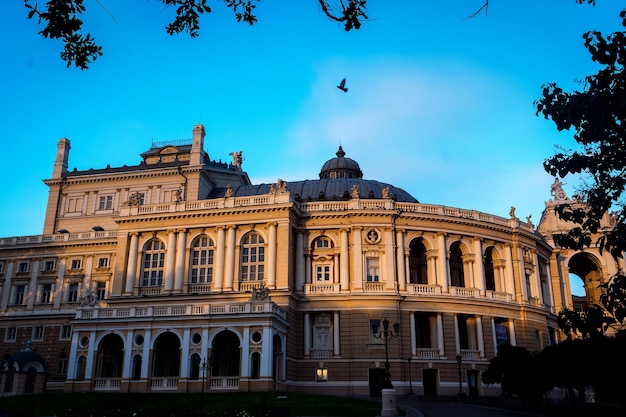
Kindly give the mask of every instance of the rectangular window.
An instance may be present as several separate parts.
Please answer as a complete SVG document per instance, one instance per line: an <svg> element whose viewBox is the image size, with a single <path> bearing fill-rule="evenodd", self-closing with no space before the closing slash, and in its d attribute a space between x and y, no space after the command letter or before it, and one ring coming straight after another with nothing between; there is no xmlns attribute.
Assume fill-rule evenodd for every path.
<svg viewBox="0 0 626 417"><path fill-rule="evenodd" d="M14 342L16 341L17 329L16 327L10 327L6 329L5 340L7 342Z"/></svg>
<svg viewBox="0 0 626 417"><path fill-rule="evenodd" d="M67 374L68 364L68 359L66 354L61 352L61 356L59 358L57 372L58 375L65 375Z"/></svg>
<svg viewBox="0 0 626 417"><path fill-rule="evenodd" d="M72 303L78 302L79 284L77 283L70 283L68 287L68 291L67 302Z"/></svg>
<svg viewBox="0 0 626 417"><path fill-rule="evenodd" d="M62 327L61 325L60 338L60 339L65 340L71 339L72 329L70 325L63 325Z"/></svg>
<svg viewBox="0 0 626 417"><path fill-rule="evenodd" d="M113 195L106 195L104 196L100 196L98 202L98 210L112 210L113 208Z"/></svg>
<svg viewBox="0 0 626 417"><path fill-rule="evenodd" d="M3 274L4 272L4 262L2 262L4 261L0 262L0 274Z"/></svg>
<svg viewBox="0 0 626 417"><path fill-rule="evenodd" d="M76 270L81 269L81 259L73 259L71 262L71 268L72 270Z"/></svg>
<svg viewBox="0 0 626 417"><path fill-rule="evenodd" d="M53 260L46 260L44 263L44 267L43 271L46 272L53 272L55 269L55 261Z"/></svg>
<svg viewBox="0 0 626 417"><path fill-rule="evenodd" d="M82 207L83 197L75 197L73 198L68 198L67 201L67 212L70 213L76 213L81 212Z"/></svg>
<svg viewBox="0 0 626 417"><path fill-rule="evenodd" d="M320 265L316 267L316 280L319 282L326 282L330 281L330 266L328 265Z"/></svg>
<svg viewBox="0 0 626 417"><path fill-rule="evenodd" d="M100 281L99 280L96 284L96 296L98 300L104 300L106 297L106 282Z"/></svg>
<svg viewBox="0 0 626 417"><path fill-rule="evenodd" d="M379 273L380 271L379 260L380 259L371 257L373 258L368 257L367 260L367 282L379 282Z"/></svg>
<svg viewBox="0 0 626 417"><path fill-rule="evenodd" d="M40 285L40 303L43 304L47 304L51 302L52 287L52 283L45 283Z"/></svg>
<svg viewBox="0 0 626 417"><path fill-rule="evenodd" d="M37 326L33 328L32 339L33 340L41 341L44 337L44 327L42 326Z"/></svg>
<svg viewBox="0 0 626 417"><path fill-rule="evenodd" d="M29 263L27 262L21 262L18 264L18 268L17 272L20 273L27 273L29 270Z"/></svg>
<svg viewBox="0 0 626 417"><path fill-rule="evenodd" d="M98 259L98 268L105 268L109 267L109 258L107 257L103 257Z"/></svg>
<svg viewBox="0 0 626 417"><path fill-rule="evenodd" d="M13 305L21 305L24 303L24 299L26 291L26 285L16 285L14 288L15 293L14 291Z"/></svg>
<svg viewBox="0 0 626 417"><path fill-rule="evenodd" d="M316 382L327 382L328 378L328 372L327 368L316 368Z"/></svg>

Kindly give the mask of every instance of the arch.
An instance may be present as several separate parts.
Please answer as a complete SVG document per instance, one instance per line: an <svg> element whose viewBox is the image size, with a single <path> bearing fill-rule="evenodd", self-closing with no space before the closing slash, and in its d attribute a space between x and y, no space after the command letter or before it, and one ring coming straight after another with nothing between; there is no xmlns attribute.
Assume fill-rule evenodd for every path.
<svg viewBox="0 0 626 417"><path fill-rule="evenodd" d="M274 334L272 341L272 350L273 354L272 361L273 364L272 369L272 377L275 382L278 382L282 380L282 373L283 351L283 347L281 336L278 334Z"/></svg>
<svg viewBox="0 0 626 417"><path fill-rule="evenodd" d="M420 237L412 240L409 245L409 282L413 284L428 284L426 246L424 243L424 239Z"/></svg>
<svg viewBox="0 0 626 417"><path fill-rule="evenodd" d="M116 334L107 334L100 341L97 353L96 362L96 375L101 378L118 378L122 376L123 359L124 343L121 337Z"/></svg>
<svg viewBox="0 0 626 417"><path fill-rule="evenodd" d="M75 375L75 379L79 381L81 381L85 380L86 370L86 358L83 354L77 358L77 363Z"/></svg>
<svg viewBox="0 0 626 417"><path fill-rule="evenodd" d="M220 376L224 377L229 376L240 376L240 338L233 332L229 330L224 330L216 334L212 342L213 355L214 359L211 369L211 376Z"/></svg>
<svg viewBox="0 0 626 417"><path fill-rule="evenodd" d="M165 377L180 376L180 353L181 343L179 338L174 332L167 331L155 337L154 346L152 376L157 377Z"/></svg>
<svg viewBox="0 0 626 417"><path fill-rule="evenodd" d="M241 240L240 251L240 281L264 281L265 243L264 238L256 231L245 233Z"/></svg>
<svg viewBox="0 0 626 417"><path fill-rule="evenodd" d="M455 241L450 245L449 258L449 263L450 285L457 287L465 287L464 272L464 267L462 258L463 254L462 250L463 246L460 241Z"/></svg>
<svg viewBox="0 0 626 417"><path fill-rule="evenodd" d="M216 249L214 240L206 234L202 234L194 238L190 247L190 271L189 280L191 284L198 284L211 283L213 280L214 262Z"/></svg>
<svg viewBox="0 0 626 417"><path fill-rule="evenodd" d="M260 377L261 356L260 352L256 351L255 351L251 353L250 367L251 367L250 371L251 379L259 379Z"/></svg>
<svg viewBox="0 0 626 417"><path fill-rule="evenodd" d="M131 370L131 380L135 381L140 380L141 376L142 360L142 356L139 354L135 354L132 359Z"/></svg>
<svg viewBox="0 0 626 417"><path fill-rule="evenodd" d="M189 379L192 380L199 380L201 367L201 358L199 354L197 353L193 353L190 358L190 370L189 375L190 375Z"/></svg>
<svg viewBox="0 0 626 417"><path fill-rule="evenodd" d="M160 287L162 284L164 271L165 255L165 245L163 241L156 237L147 241L144 245L143 250L141 270L142 270L141 287Z"/></svg>
<svg viewBox="0 0 626 417"><path fill-rule="evenodd" d="M483 256L483 267L485 279L485 289L491 291L496 291L496 283L494 265L494 255L495 251L492 245L485 249Z"/></svg>
<svg viewBox="0 0 626 417"><path fill-rule="evenodd" d="M568 266L571 280L573 275L582 280L586 298L588 303L598 303L600 296L603 292L599 287L604 281L602 275L602 271L600 260L595 256L587 252L581 252L573 255L568 262Z"/></svg>

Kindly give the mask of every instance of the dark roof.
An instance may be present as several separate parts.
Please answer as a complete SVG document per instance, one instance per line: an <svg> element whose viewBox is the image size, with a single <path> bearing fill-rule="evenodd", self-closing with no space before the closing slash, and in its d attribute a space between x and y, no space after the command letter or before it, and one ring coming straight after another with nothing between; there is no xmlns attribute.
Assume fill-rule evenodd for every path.
<svg viewBox="0 0 626 417"><path fill-rule="evenodd" d="M405 202L418 203L417 199L404 190L389 184L380 182L375 180L368 180L360 178L334 178L330 179L310 180L286 182L286 189L295 200L306 201L329 200L347 200L352 198L352 189L355 184L359 189L360 198L383 199L383 188L389 187L389 197L401 202ZM249 185L233 188L233 197L239 197L269 194L271 184L260 184L258 185ZM214 189L207 198L219 198L224 197L226 189L222 187Z"/></svg>
<svg viewBox="0 0 626 417"><path fill-rule="evenodd" d="M4 369L6 364L13 362L18 365L18 371L22 371L28 365L33 363L37 363L41 365L45 370L47 366L47 363L41 355L36 352L31 350L30 345L30 341L28 341L24 350L13 354L4 361L3 360L2 368Z"/></svg>
<svg viewBox="0 0 626 417"><path fill-rule="evenodd" d="M319 176L320 179L331 178L362 178L363 174L357 162L350 158L346 158L343 150L340 145L338 150L336 153L336 157L326 161L321 170Z"/></svg>

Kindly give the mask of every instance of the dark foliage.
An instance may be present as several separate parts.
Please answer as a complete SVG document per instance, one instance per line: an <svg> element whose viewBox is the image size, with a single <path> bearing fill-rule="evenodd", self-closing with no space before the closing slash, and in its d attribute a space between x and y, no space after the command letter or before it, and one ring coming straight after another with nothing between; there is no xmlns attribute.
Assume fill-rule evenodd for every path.
<svg viewBox="0 0 626 417"><path fill-rule="evenodd" d="M38 3L33 4L32 0L24 0L29 19L37 17L40 24L44 23L44 27L39 33L45 38L58 39L63 42L64 48L60 55L61 59L66 62L68 68L72 65L83 70L88 68L102 53L102 47L98 45L90 34L81 34L83 22L81 18L85 11L84 0L47 0L43 9L38 9ZM169 35L179 34L186 31L192 39L199 36L201 15L211 13L211 7L207 4L207 0L158 0L168 7L175 7L175 16L173 21L165 27L166 31ZM346 31L360 28L363 21L369 19L365 13L366 7L366 0L346 0L332 3L325 0L318 0L319 5L326 16L333 21L342 22ZM254 11L259 0L214 0L222 3L232 10L237 21L252 25L258 21Z"/></svg>
<svg viewBox="0 0 626 417"><path fill-rule="evenodd" d="M564 177L569 174L582 174L587 182L582 187L580 196L585 204L566 204L557 206L556 210L559 217L576 225L569 233L554 234L554 241L562 247L580 250L594 243L616 257L622 257L626 246L626 208L624 204L623 195L626 184L626 82L623 69L626 58L626 32L618 32L605 36L595 30L583 34L584 44L592 59L603 67L596 74L585 77L582 91L566 92L553 82L543 86L542 97L535 102L537 113L553 121L559 131L574 129L574 138L582 149L574 151L561 150L544 162L544 169L553 176ZM610 227L604 227L603 217L610 214ZM626 26L626 10L620 13L622 26Z"/></svg>

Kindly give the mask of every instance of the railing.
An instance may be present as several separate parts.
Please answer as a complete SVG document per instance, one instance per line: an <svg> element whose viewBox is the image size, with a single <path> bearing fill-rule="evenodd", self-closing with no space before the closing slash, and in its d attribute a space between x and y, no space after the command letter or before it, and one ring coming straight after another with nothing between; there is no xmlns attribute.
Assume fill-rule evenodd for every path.
<svg viewBox="0 0 626 417"><path fill-rule="evenodd" d="M340 291L340 283L333 283L319 284L305 284L305 295L315 295L334 294L338 294Z"/></svg>
<svg viewBox="0 0 626 417"><path fill-rule="evenodd" d="M312 349L310 353L311 358L318 359L323 359L332 358L333 356L333 350L331 349Z"/></svg>
<svg viewBox="0 0 626 417"><path fill-rule="evenodd" d="M461 349L463 350L460 351L461 357L462 355L463 360L477 360L481 359L481 354L480 350Z"/></svg>
<svg viewBox="0 0 626 417"><path fill-rule="evenodd" d="M480 296L480 290L473 288L450 286L449 289L450 294L456 296L462 297L477 298Z"/></svg>
<svg viewBox="0 0 626 417"><path fill-rule="evenodd" d="M239 377L221 377L211 376L209 382L209 388L212 390L238 390L239 386Z"/></svg>
<svg viewBox="0 0 626 417"><path fill-rule="evenodd" d="M222 303L218 304L168 305L137 307L78 307L76 311L76 319L92 319L101 318L110 319L136 317L173 317L211 315L242 314L259 313L270 313L286 319L286 312L271 301L262 301L260 302Z"/></svg>
<svg viewBox="0 0 626 417"><path fill-rule="evenodd" d="M151 390L177 390L179 381L178 377L153 377L151 380Z"/></svg>
<svg viewBox="0 0 626 417"><path fill-rule="evenodd" d="M422 284L407 284L407 290L409 294L424 295L441 295L442 293L441 285Z"/></svg>
<svg viewBox="0 0 626 417"><path fill-rule="evenodd" d="M95 378L94 383L94 390L99 391L119 391L121 387L121 378Z"/></svg>
<svg viewBox="0 0 626 417"><path fill-rule="evenodd" d="M385 290L385 283L383 282L365 282L363 288L364 292L384 292Z"/></svg>
<svg viewBox="0 0 626 417"><path fill-rule="evenodd" d="M189 293L196 294L203 294L210 293L211 291L211 284L189 284L188 291Z"/></svg>
<svg viewBox="0 0 626 417"><path fill-rule="evenodd" d="M417 348L416 351L416 357L420 359L438 359L440 355L439 354L439 349L437 348Z"/></svg>
<svg viewBox="0 0 626 417"><path fill-rule="evenodd" d="M354 199L345 201L292 202L304 212L363 210L392 210L397 212L441 216L471 220L507 227L518 228L534 233L534 226L530 223L526 223L516 218L505 218L476 211L444 206L415 203L406 203L396 202L390 199ZM235 197L188 202L184 202L121 207L118 214L119 218L135 215L145 215L165 213L232 208L273 204L292 203L291 193L285 193L269 194L257 196ZM117 237L117 231L90 231L85 232L0 238L0 246L13 245L100 239Z"/></svg>

